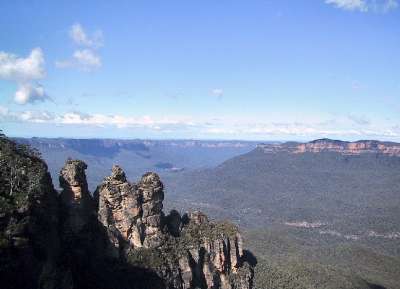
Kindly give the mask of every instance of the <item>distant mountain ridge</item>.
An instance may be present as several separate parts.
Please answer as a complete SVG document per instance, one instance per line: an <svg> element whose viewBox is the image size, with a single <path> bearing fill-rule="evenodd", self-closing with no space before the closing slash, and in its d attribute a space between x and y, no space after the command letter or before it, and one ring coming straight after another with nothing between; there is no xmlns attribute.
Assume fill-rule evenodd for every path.
<svg viewBox="0 0 400 289"><path fill-rule="evenodd" d="M42 156L46 161L53 179L57 179L60 170L66 158L80 159L86 162L91 168L88 174L89 188L93 189L108 173L108 168L117 163L123 166L128 175L134 178L140 177L143 171L153 171L162 174L194 169L213 167L233 157L253 150L258 143L250 141L188 140L166 140L132 139L82 139L60 138L35 138L13 138L18 143L27 144L40 151Z"/></svg>
<svg viewBox="0 0 400 289"><path fill-rule="evenodd" d="M257 146L267 153L283 152L295 153L304 153L309 152L313 153L328 152L337 152L346 155L358 155L364 153L379 153L394 156L400 156L400 143L390 142L385 142L374 140L362 140L351 142L324 138L311 141L306 143L288 142L281 144L261 144Z"/></svg>

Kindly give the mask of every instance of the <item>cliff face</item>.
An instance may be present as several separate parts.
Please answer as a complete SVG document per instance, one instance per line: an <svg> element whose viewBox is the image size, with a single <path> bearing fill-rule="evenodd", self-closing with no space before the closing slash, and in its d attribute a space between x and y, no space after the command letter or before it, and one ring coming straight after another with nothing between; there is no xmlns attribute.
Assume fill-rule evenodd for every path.
<svg viewBox="0 0 400 289"><path fill-rule="evenodd" d="M156 272L165 283L166 288L250 288L252 281L252 270L248 264L244 262L241 237L236 227L230 224L211 223L206 216L200 212L196 212L180 216L178 212L172 211L168 216L164 216L162 209L162 202L164 197L163 186L158 176L153 173L146 173L137 184L132 184L127 181L124 172L117 166L113 166L111 177L107 177L97 189L95 195L98 200L98 219L105 228L111 242L108 251L109 255L127 260L130 264L140 267L150 268Z"/></svg>
<svg viewBox="0 0 400 289"><path fill-rule="evenodd" d="M57 232L59 223L58 212L57 192L54 190L46 164L37 157L35 152L24 146L18 146L4 137L0 137L0 288L35 288L44 286L49 279L56 278L55 265L59 250L59 240ZM62 278L60 273L58 277Z"/></svg>
<svg viewBox="0 0 400 289"><path fill-rule="evenodd" d="M252 286L253 269L245 260L242 247L242 240L237 228L231 224L210 222L204 214L197 212L181 215L176 210L165 216L162 210L164 195L163 185L157 174L147 172L136 184L128 182L122 168L114 166L110 175L98 187L93 198L88 190L85 172L87 165L81 161L68 159L60 173L60 195L54 190L46 165L29 149L18 148L13 142L0 138L0 272L1 288L95 289L149 288L153 289L174 288L178 289L201 288L246 289Z"/></svg>
<svg viewBox="0 0 400 289"><path fill-rule="evenodd" d="M353 142L349 142L326 139L320 139L305 143L297 143L291 142L280 144L267 144L257 146L267 153L287 152L297 154L310 152L308 153L333 152L340 153L346 155L357 155L365 153L376 153L394 156L400 156L400 144L398 143L374 141L375 140L365 140Z"/></svg>
<svg viewBox="0 0 400 289"><path fill-rule="evenodd" d="M163 238L161 221L162 219L162 202L164 198L163 185L157 175L152 173L145 174L137 185L128 183L125 174L119 166L113 166L111 177L107 177L94 193L98 203L98 216L99 220L107 230L112 246L111 251L115 249L122 251L137 248L154 248L160 245ZM110 252L113 256L117 252Z"/></svg>

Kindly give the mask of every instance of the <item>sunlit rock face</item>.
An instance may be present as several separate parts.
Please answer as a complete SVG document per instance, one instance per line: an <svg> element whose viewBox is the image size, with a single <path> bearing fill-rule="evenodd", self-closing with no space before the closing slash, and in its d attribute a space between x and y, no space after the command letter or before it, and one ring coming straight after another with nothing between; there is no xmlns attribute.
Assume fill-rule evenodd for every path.
<svg viewBox="0 0 400 289"><path fill-rule="evenodd" d="M120 167L114 165L111 176L107 177L97 189L95 193L95 198L98 199L98 219L103 224L107 231L111 243L116 249L120 250L127 246L138 247L142 247L142 237L143 233L141 223L142 209L141 205L142 201L137 189L136 185L128 183L125 174ZM118 255L118 250L113 253Z"/></svg>
<svg viewBox="0 0 400 289"><path fill-rule="evenodd" d="M154 173L146 173L137 184L128 182L124 173L120 167L114 165L110 176L106 177L95 193L95 198L98 203L98 220L106 229L111 245L108 250L109 255L118 258L123 258L139 266L152 267L164 281L167 288L222 288L226 289L239 288L251 288L252 280L252 268L244 261L241 236L236 227L231 224L216 223L209 221L206 215L200 212L192 212L182 216L176 211L172 211L166 217L162 212L164 196L163 185L158 175Z"/></svg>
<svg viewBox="0 0 400 289"><path fill-rule="evenodd" d="M142 222L144 229L143 243L144 247L148 248L152 248L160 246L162 244L163 240L162 228L163 224L163 212L162 214L164 195L163 186L158 175L154 173L146 173L141 179L138 185L138 190L139 194L142 198Z"/></svg>
<svg viewBox="0 0 400 289"><path fill-rule="evenodd" d="M161 224L162 218L162 203L164 196L162 184L156 174L151 173L144 175L140 182L136 185L128 182L126 178L125 174L119 166L113 166L111 176L107 177L97 189L95 193L95 197L98 201L98 218L107 230L110 240L114 247L119 250L137 248L153 248L159 246L162 240Z"/></svg>
<svg viewBox="0 0 400 289"><path fill-rule="evenodd" d="M288 142L281 144L264 144L257 146L267 153L287 152L296 154L309 153L334 152L346 155L357 155L367 153L376 153L393 156L400 156L400 146L398 143L388 142L383 142L371 140L365 140L350 142L327 139L320 139L305 143Z"/></svg>

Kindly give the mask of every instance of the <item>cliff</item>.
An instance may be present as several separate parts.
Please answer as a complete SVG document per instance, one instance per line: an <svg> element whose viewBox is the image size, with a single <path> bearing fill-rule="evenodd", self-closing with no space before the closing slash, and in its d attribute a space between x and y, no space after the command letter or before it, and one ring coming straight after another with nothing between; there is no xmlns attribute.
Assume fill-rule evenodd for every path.
<svg viewBox="0 0 400 289"><path fill-rule="evenodd" d="M182 216L176 211L172 211L166 216L163 211L164 187L157 173L147 173L136 183L129 183L121 167L114 166L110 176L105 178L92 197L88 189L85 171L88 165L78 160L67 160L60 172L60 194L54 189L45 163L30 149L16 145L5 138L1 138L0 160L1 164L0 219L0 279L2 288L46 288L50 289L97 288L112 289L121 288L178 289L201 288L246 289L252 287L253 269L246 261L243 252L241 235L233 224L212 222L201 212L186 213Z"/></svg>
<svg viewBox="0 0 400 289"><path fill-rule="evenodd" d="M36 152L31 150L27 146L18 145L0 135L0 282L0 288L31 288L42 287L46 279L54 277L56 273L51 270L55 265L60 249L60 242L58 233L59 223L57 193L54 189L46 165L38 156Z"/></svg>
<svg viewBox="0 0 400 289"><path fill-rule="evenodd" d="M383 142L372 140L363 140L351 142L327 139L319 139L306 143L288 142L281 144L262 144L257 147L268 153L288 152L296 154L307 153L336 152L345 155L357 155L367 153L375 153L393 156L400 156L400 144L392 142Z"/></svg>
<svg viewBox="0 0 400 289"><path fill-rule="evenodd" d="M109 256L122 259L135 266L154 270L165 283L167 288L251 288L252 270L248 264L244 262L241 236L236 227L231 224L214 223L208 220L207 216L198 211L180 216L178 212L173 211L166 217L162 211L164 198L163 185L158 176L153 173L146 173L137 184L132 184L127 181L124 173L120 167L114 165L111 175L105 179L95 192L95 197L98 201L98 218L100 222L106 229L110 242L107 252Z"/></svg>

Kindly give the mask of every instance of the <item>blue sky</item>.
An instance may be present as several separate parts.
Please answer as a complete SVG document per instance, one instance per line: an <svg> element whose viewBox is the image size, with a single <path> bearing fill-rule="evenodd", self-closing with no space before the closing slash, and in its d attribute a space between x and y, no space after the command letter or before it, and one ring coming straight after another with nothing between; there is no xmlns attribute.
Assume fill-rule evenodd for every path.
<svg viewBox="0 0 400 289"><path fill-rule="evenodd" d="M0 128L10 136L150 138L245 139L254 140L307 140L324 137L352 140L359 139L376 139L400 141L400 6L397 0L334 0L274 1L260 0L142 1L19 1L0 1L0 10L5 12L0 19Z"/></svg>

